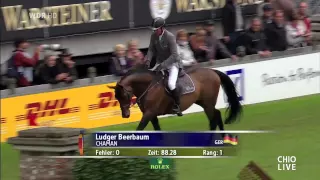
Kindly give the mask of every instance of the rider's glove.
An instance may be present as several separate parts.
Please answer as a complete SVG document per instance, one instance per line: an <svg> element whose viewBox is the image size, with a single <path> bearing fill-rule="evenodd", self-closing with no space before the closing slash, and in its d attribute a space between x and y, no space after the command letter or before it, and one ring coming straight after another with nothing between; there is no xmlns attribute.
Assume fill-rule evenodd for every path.
<svg viewBox="0 0 320 180"><path fill-rule="evenodd" d="M154 71L159 71L160 69L159 68L159 64L157 64L151 69L149 70Z"/></svg>
<svg viewBox="0 0 320 180"><path fill-rule="evenodd" d="M164 64L162 63L160 63L158 67L158 70L160 70L164 69Z"/></svg>

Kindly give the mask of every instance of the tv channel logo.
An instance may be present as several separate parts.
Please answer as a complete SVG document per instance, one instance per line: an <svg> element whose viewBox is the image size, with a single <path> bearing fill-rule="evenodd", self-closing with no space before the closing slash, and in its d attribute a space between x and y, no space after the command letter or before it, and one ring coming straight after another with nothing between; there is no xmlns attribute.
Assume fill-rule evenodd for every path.
<svg viewBox="0 0 320 180"><path fill-rule="evenodd" d="M245 87L244 83L245 79L244 73L244 69L236 69L232 70L226 71L226 73L232 80L236 88L239 95L239 100L242 101L245 99ZM227 102L227 98L225 94L224 97L225 102Z"/></svg>

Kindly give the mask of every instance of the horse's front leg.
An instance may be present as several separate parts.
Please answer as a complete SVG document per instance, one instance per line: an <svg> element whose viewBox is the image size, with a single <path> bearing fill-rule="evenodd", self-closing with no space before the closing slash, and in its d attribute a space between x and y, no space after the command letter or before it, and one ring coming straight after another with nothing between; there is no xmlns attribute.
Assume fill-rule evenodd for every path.
<svg viewBox="0 0 320 180"><path fill-rule="evenodd" d="M144 115L143 116L136 130L139 131L143 131L146 127L148 125L149 121L155 118L157 116L153 115L154 114L150 112L146 112L142 114Z"/></svg>
<svg viewBox="0 0 320 180"><path fill-rule="evenodd" d="M161 130L159 122L157 115L156 117L154 117L151 121L155 131L161 131Z"/></svg>

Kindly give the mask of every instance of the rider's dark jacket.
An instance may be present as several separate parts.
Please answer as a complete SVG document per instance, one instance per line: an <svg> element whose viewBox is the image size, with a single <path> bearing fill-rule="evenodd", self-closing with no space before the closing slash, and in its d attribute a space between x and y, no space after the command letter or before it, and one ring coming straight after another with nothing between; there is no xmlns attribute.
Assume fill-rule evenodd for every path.
<svg viewBox="0 0 320 180"><path fill-rule="evenodd" d="M153 56L156 57L156 63L161 65L160 69L169 69L172 65L176 65L179 69L183 67L177 50L177 46L175 37L173 34L166 30L165 29L161 38L154 33L151 36L150 43L148 51L147 56L146 55L147 60L151 61Z"/></svg>

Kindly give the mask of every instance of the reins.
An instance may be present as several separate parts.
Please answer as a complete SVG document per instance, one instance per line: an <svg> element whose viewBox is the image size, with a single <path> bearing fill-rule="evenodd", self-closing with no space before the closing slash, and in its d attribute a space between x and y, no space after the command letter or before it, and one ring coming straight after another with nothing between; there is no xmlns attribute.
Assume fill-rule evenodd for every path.
<svg viewBox="0 0 320 180"><path fill-rule="evenodd" d="M135 103L133 103L131 107L137 103L140 104L140 100L144 97L142 96L146 96L144 95L156 85L159 84L159 83L161 79L160 80L153 84L151 82L150 84L146 90L141 94L143 95L140 95L137 99Z"/></svg>
<svg viewBox="0 0 320 180"><path fill-rule="evenodd" d="M141 99L147 94L147 92L151 90L155 86L160 83L161 80L164 79L164 76L160 76L162 77L154 83L151 82L147 89L140 95L134 103L127 105L123 106L125 107L129 106L129 108L130 108L136 104L136 103L140 104ZM130 97L133 93L132 92L128 90L124 87L122 88L127 92L125 93L130 94ZM162 75L163 74L165 73L161 71Z"/></svg>

